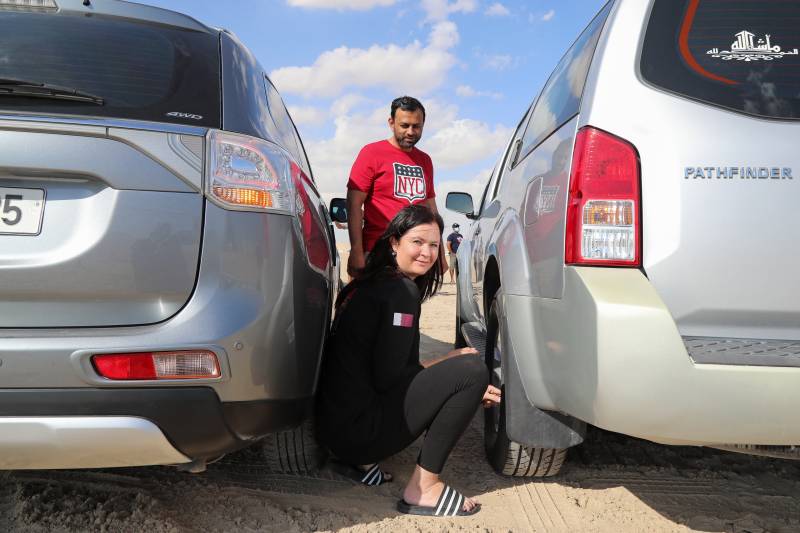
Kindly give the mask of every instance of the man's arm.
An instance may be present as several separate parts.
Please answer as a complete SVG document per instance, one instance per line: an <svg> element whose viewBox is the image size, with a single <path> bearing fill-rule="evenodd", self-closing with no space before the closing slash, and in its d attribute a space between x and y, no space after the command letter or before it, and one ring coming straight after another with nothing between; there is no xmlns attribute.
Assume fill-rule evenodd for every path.
<svg viewBox="0 0 800 533"><path fill-rule="evenodd" d="M363 205L367 197L367 193L352 188L347 191L347 204L348 222L347 224L351 247L348 260L347 273L354 278L358 270L363 268L365 263L363 245Z"/></svg>
<svg viewBox="0 0 800 533"><path fill-rule="evenodd" d="M438 210L436 204L435 198L429 198L425 200L425 204L435 213L438 213Z"/></svg>

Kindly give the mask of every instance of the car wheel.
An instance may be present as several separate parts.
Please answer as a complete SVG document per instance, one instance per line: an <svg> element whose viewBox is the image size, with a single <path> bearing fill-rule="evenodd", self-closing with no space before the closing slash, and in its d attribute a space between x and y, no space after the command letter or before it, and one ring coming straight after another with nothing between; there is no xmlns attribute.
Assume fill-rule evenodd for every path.
<svg viewBox="0 0 800 533"><path fill-rule="evenodd" d="M467 343L465 338L461 330L461 327L463 323L461 317L461 310L459 290L458 288L458 284L456 281L456 301L455 324L455 332L454 347L455 349L467 347Z"/></svg>
<svg viewBox="0 0 800 533"><path fill-rule="evenodd" d="M283 431L268 435L263 441L263 447L265 458L270 469L276 472L288 474L309 474L314 472L322 466L328 456L326 451L315 439L314 417L310 417L295 429Z"/></svg>
<svg viewBox="0 0 800 533"><path fill-rule="evenodd" d="M546 448L527 446L511 441L506 434L506 425L505 400L500 405L485 409L484 418L484 440L487 459L497 473L517 477L542 477L553 476L559 472L566 458L567 449L557 448ZM491 384L501 389L503 397L505 399L505 390L502 373L503 349L502 335L504 324L498 320L497 302L493 301L489 313L487 328L486 363L490 373Z"/></svg>

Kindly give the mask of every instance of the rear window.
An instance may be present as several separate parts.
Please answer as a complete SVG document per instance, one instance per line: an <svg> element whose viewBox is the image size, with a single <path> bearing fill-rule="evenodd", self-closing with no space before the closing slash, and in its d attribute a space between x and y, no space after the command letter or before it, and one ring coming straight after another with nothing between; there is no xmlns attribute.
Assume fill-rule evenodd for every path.
<svg viewBox="0 0 800 533"><path fill-rule="evenodd" d="M687 97L755 116L780 119L798 119L800 112L800 3L781 0L655 0L642 49L641 72L645 80L664 89Z"/></svg>
<svg viewBox="0 0 800 533"><path fill-rule="evenodd" d="M92 103L39 98L8 94L0 80L0 111L96 116L178 123L220 128L219 48L217 35L169 26L98 15L88 16L64 13L50 14L0 11L0 79L22 80L66 87L103 98L103 106Z"/></svg>

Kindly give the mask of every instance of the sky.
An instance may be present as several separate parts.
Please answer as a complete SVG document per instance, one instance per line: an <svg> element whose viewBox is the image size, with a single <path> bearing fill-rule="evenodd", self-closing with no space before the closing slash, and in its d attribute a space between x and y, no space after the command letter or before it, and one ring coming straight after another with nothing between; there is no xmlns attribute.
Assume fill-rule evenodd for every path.
<svg viewBox="0 0 800 533"><path fill-rule="evenodd" d="M304 142L318 188L325 198L344 197L350 168L362 145L389 137L389 104L396 96L409 95L418 98L426 108L427 118L419 148L432 156L437 204L448 228L457 221L464 227L467 219L443 208L447 191L471 192L476 205L497 160L522 116L565 51L606 0L138 0L143 3L186 13L209 26L231 30L255 55L283 97Z"/></svg>

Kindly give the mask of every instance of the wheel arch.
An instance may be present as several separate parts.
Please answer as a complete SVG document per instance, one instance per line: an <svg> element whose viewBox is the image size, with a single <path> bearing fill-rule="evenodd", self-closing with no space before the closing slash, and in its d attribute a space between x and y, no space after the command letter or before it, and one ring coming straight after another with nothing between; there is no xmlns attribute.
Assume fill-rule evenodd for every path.
<svg viewBox="0 0 800 533"><path fill-rule="evenodd" d="M495 296L500 289L501 285L501 280L499 267L497 259L494 255L490 255L485 268L484 273L483 307L485 316L488 321L488 313L493 300Z"/></svg>
<svg viewBox="0 0 800 533"><path fill-rule="evenodd" d="M506 431L510 439L524 445L546 448L567 448L580 443L585 435L585 424L564 414L540 409L532 401L534 390L544 399L543 405L552 406L552 400L546 392L546 380L542 373L536 340L532 338L535 318L529 305L510 313L510 307L521 302L529 302L539 294L534 272L530 265L522 225L516 212L510 209L502 215L489 242L484 273L483 302L487 328L492 304L497 299L498 320L503 320L506 325L504 332L505 360L503 364L504 379L508 404L505 414Z"/></svg>
<svg viewBox="0 0 800 533"><path fill-rule="evenodd" d="M488 276L490 264L493 263L496 269L498 288L502 285L504 293L528 296L538 295L538 286L534 271L531 267L522 222L517 211L513 209L507 209L501 216L492 232L487 248L487 255L485 275ZM485 294L489 293L488 287L485 287ZM485 301L490 304L490 300Z"/></svg>

